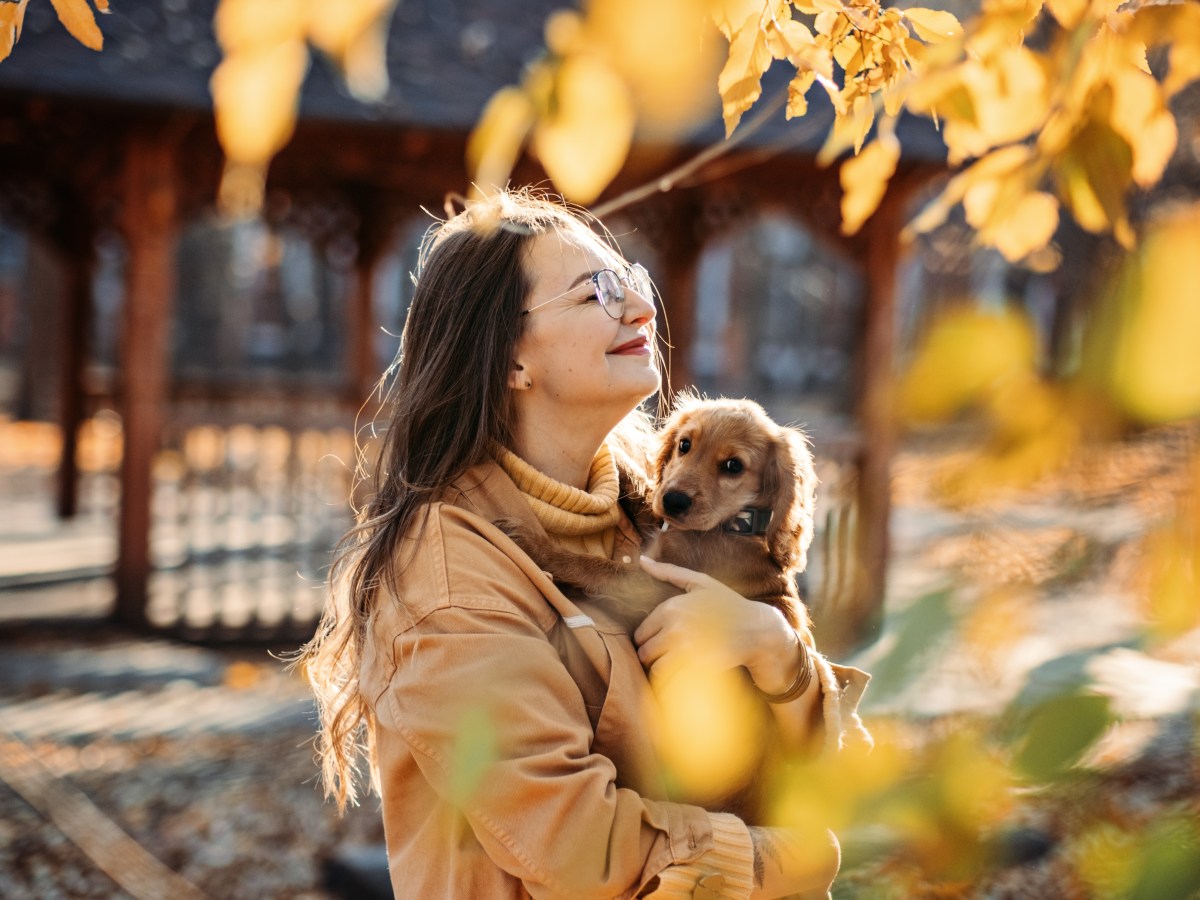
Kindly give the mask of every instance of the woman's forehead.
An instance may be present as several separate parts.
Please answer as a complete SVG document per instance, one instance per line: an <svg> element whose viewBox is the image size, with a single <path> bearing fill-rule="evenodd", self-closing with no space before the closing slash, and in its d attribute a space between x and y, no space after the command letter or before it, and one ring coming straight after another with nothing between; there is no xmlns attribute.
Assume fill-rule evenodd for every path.
<svg viewBox="0 0 1200 900"><path fill-rule="evenodd" d="M530 243L527 257L532 275L537 279L562 277L573 278L583 272L590 272L600 268L623 266L624 262L616 252L593 234L581 227L577 230L555 230L538 235Z"/></svg>

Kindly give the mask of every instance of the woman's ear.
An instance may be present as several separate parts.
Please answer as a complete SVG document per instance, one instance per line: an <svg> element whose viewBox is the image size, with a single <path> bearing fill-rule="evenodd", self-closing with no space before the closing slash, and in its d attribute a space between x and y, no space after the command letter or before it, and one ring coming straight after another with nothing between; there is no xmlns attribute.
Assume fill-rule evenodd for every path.
<svg viewBox="0 0 1200 900"><path fill-rule="evenodd" d="M514 364L509 373L507 384L510 389L517 390L528 390L532 385L532 381L520 364Z"/></svg>

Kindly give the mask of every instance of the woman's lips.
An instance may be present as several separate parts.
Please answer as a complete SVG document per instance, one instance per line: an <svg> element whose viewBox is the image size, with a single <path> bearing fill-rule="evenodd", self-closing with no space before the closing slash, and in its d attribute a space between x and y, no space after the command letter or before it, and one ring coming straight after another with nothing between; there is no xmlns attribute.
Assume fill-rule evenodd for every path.
<svg viewBox="0 0 1200 900"><path fill-rule="evenodd" d="M643 337L639 337L609 351L609 353L614 355L641 354L649 352L649 343L647 339Z"/></svg>

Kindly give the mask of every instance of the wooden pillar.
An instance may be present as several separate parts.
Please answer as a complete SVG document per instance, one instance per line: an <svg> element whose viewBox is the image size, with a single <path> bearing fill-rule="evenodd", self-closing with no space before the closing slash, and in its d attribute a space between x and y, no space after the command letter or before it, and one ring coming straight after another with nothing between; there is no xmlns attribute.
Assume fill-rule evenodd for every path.
<svg viewBox="0 0 1200 900"><path fill-rule="evenodd" d="M691 224L698 220L698 207L695 195L689 192L680 192L672 197L666 207L665 214L657 229L659 233L653 236L660 253L659 270L653 273L661 294L659 331L672 347L668 360L670 368L667 386L672 393L693 384L693 376L689 359L695 339L697 265L702 247L699 235Z"/></svg>
<svg viewBox="0 0 1200 900"><path fill-rule="evenodd" d="M856 536L856 562L852 606L845 620L852 626L841 642L846 649L876 639L880 631L889 552L890 464L897 442L894 374L896 291L902 200L894 194L886 199L867 224L866 274L868 283L862 343L861 378L857 412L862 435L857 496L859 514Z"/></svg>
<svg viewBox="0 0 1200 900"><path fill-rule="evenodd" d="M380 375L375 353L375 337L378 327L374 305L374 283L378 266L393 237L396 221L392 211L395 207L372 193L359 197L356 206L359 216L355 269L354 292L347 311L349 316L347 359L355 404L362 403L370 395Z"/></svg>
<svg viewBox="0 0 1200 900"><path fill-rule="evenodd" d="M124 179L124 230L127 244L126 287L120 348L121 405L124 433L116 579L117 597L116 618L126 624L141 625L146 621L147 585L151 566L150 548L152 469L166 417L168 383L170 314L175 290L175 236L177 191L174 142L151 130L131 133L126 148Z"/></svg>
<svg viewBox="0 0 1200 900"><path fill-rule="evenodd" d="M62 436L62 449L56 483L56 511L60 518L67 519L76 516L78 505L78 466L77 462L78 430L85 414L84 379L87 356L87 337L92 307L92 279L94 259L93 230L87 216L60 245L67 275L61 330L61 381L59 387L59 423Z"/></svg>

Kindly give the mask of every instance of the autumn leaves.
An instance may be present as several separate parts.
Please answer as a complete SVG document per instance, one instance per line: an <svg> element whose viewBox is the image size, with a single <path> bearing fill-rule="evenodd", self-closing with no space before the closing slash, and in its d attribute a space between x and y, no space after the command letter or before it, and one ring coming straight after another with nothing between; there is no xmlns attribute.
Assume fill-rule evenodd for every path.
<svg viewBox="0 0 1200 900"><path fill-rule="evenodd" d="M788 119L807 115L811 88L820 86L836 114L818 161L828 165L853 150L840 169L842 231L856 233L878 206L901 158L895 124L902 112L927 117L939 125L955 175L910 225L909 234L937 227L960 203L982 243L995 247L1011 261L1054 265L1052 239L1064 209L1086 230L1112 233L1127 247L1135 240L1125 204L1130 189L1157 184L1176 146L1177 129L1168 103L1200 74L1200 4L1111 0L985 0L962 26L948 11L886 7L878 0L591 0L579 11L556 11L545 23L546 53L527 68L520 83L498 91L485 108L466 149L470 178L478 191L506 182L527 146L564 196L587 205L621 172L636 136L652 141L677 138L710 115L719 97L728 137L761 98L763 74L775 63L793 68L785 109ZM260 200L266 165L290 137L312 46L335 60L356 96L375 99L387 89L385 37L396 0L221 0L214 26L226 56L211 81L218 133L229 161L221 193L225 208L253 209ZM103 42L89 0L51 0L64 26L84 44L98 50ZM0 0L0 60L18 39L28 0ZM93 0L96 9L107 12L109 0Z"/></svg>
<svg viewBox="0 0 1200 900"><path fill-rule="evenodd" d="M104 38L97 25L93 11L86 0L51 0L61 22L78 41L93 50L101 50ZM8 57L20 37L25 14L29 0L0 0L0 61ZM94 0L95 8L104 14L109 11L109 0Z"/></svg>
<svg viewBox="0 0 1200 900"><path fill-rule="evenodd" d="M716 82L728 136L761 97L761 78L773 63L794 67L785 113L790 119L807 114L809 90L819 84L832 104L836 119L818 159L826 165L853 149L841 170L843 231L854 234L877 208L901 156L894 123L903 111L930 118L941 128L951 166L963 167L911 225L910 233L934 228L960 203L982 243L998 248L1010 261L1055 262L1050 244L1064 206L1081 226L1095 232L1111 231L1127 247L1134 241L1125 203L1128 190L1157 183L1176 145L1176 127L1168 101L1200 74L1200 5L1186 3L1146 5L1115 0L985 0L965 26L944 10L886 8L877 0L710 0L709 16L729 45ZM522 85L504 89L492 100L472 138L469 162L476 185L504 184L526 141L556 185L571 199L588 204L607 186L623 164L637 127L661 125L641 107L672 85L678 89L705 80L705 37L696 31L696 5L671 0L652 22L631 0L592 0L584 14L560 13L547 24L547 56L530 68ZM1170 47L1159 78L1147 64L1147 51ZM676 107L702 112L704 96L694 92ZM648 37L649 53L626 53L632 36ZM695 119L680 115L672 126L685 129ZM1036 48L1025 40L1037 30ZM602 29L597 22L623 23Z"/></svg>

